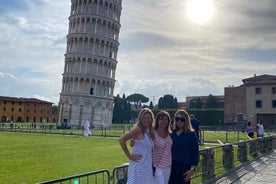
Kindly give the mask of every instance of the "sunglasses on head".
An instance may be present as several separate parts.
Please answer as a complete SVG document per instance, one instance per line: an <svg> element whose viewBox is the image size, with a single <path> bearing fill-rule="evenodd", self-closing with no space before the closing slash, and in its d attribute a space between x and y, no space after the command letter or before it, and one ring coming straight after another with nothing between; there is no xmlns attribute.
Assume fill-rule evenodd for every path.
<svg viewBox="0 0 276 184"><path fill-rule="evenodd" d="M186 121L186 118L185 117L179 118L181 117L177 117L176 116L175 121L179 121L184 122Z"/></svg>

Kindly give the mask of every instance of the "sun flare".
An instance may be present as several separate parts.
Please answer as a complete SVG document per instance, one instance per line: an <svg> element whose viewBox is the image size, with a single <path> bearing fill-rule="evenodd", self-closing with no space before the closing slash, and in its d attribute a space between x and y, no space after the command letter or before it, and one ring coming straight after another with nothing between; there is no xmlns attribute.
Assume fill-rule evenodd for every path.
<svg viewBox="0 0 276 184"><path fill-rule="evenodd" d="M214 11L214 7L213 0L189 0L188 2L187 11L187 15L190 21L191 21L196 24L204 24L209 21L212 16Z"/></svg>

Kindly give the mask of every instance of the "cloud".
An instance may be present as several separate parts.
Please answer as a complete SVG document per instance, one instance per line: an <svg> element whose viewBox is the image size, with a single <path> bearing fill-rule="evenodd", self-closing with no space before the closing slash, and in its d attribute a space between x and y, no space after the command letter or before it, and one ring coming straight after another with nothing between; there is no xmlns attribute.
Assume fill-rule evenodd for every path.
<svg viewBox="0 0 276 184"><path fill-rule="evenodd" d="M116 73L116 81L114 95L123 94L141 93L153 100L153 95L157 104L158 98L166 94L172 94L180 101L184 101L186 95L223 95L225 86L232 85L240 85L243 78L247 78L254 75L268 74L275 75L276 27L276 0L265 0L261 1L255 0L246 1L234 0L214 0L215 11L211 20L206 24L198 26L192 23L186 17L187 1L175 0L129 0L122 2L121 26L119 42L118 61ZM0 18L0 82L6 87L0 89L0 95L31 97L35 96L52 101L57 104L61 87L68 30L68 18L70 14L71 2L67 0L26 0L18 1L14 0L4 1L0 0L2 16Z"/></svg>

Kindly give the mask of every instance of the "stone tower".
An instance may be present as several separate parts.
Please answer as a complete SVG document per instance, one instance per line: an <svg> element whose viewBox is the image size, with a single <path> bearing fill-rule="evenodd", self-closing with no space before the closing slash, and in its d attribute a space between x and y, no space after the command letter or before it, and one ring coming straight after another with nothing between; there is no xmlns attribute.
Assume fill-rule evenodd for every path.
<svg viewBox="0 0 276 184"><path fill-rule="evenodd" d="M117 62L117 54L119 43L120 18L122 7L122 0L71 0L71 12L69 18L69 29L67 37L67 47L65 57L65 61L59 105L59 123L65 123L75 128L81 128L85 121L89 121L91 126L101 126L106 127L110 125L112 121L113 109L113 94L115 82L115 74Z"/></svg>

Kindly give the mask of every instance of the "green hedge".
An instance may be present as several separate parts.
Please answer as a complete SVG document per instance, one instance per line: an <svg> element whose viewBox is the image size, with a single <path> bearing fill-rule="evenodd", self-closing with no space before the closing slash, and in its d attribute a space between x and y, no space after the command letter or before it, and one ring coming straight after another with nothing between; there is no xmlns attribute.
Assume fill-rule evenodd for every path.
<svg viewBox="0 0 276 184"><path fill-rule="evenodd" d="M189 114L194 114L199 121L200 121L200 125L205 126L212 126L223 125L224 121L224 110L222 109L185 109L187 110ZM166 112L167 110L173 119L173 117L177 109L167 109ZM158 109L154 109L153 112L156 115L160 110Z"/></svg>

